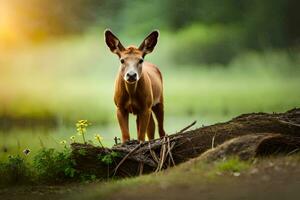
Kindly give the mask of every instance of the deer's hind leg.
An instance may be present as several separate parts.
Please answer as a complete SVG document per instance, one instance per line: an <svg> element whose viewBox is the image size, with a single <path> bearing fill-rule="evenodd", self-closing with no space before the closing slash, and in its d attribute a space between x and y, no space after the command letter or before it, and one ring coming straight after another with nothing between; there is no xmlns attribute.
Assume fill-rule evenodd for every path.
<svg viewBox="0 0 300 200"><path fill-rule="evenodd" d="M151 112L150 117L147 129L147 134L148 140L152 140L154 139L155 131L155 125L153 115Z"/></svg>
<svg viewBox="0 0 300 200"><path fill-rule="evenodd" d="M164 120L164 108L163 103L159 103L152 107L152 109L156 117L158 124L159 135L160 137L164 137L165 136L164 125L163 126Z"/></svg>

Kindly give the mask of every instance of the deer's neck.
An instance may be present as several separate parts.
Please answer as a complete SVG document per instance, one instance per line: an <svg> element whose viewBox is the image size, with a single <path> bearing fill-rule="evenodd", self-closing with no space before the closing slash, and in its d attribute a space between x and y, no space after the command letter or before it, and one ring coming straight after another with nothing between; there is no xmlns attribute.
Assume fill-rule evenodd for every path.
<svg viewBox="0 0 300 200"><path fill-rule="evenodd" d="M144 75L142 73L141 76L139 80L134 83L127 83L125 80L124 82L126 90L126 91L128 94L130 99L132 99L135 95L136 97L138 90L137 92L137 88L143 89L141 88L143 88L145 83L144 79Z"/></svg>
<svg viewBox="0 0 300 200"><path fill-rule="evenodd" d="M129 83L125 82L125 87L127 92L129 96L129 98L132 98L136 93L137 86L139 81L138 81L134 83Z"/></svg>

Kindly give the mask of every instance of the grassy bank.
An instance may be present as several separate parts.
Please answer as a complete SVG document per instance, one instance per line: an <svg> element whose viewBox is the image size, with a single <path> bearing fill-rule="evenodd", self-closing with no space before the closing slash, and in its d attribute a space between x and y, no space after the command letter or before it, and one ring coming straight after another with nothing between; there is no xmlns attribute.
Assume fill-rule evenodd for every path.
<svg viewBox="0 0 300 200"><path fill-rule="evenodd" d="M57 185L47 184L37 185L28 184L11 187L0 188L0 197L5 199L9 197L14 197L20 199L51 199L55 198L60 199L138 199L175 199L197 199L201 198L220 199L264 199L268 197L275 199L289 198L290 199L297 199L300 195L298 189L298 182L300 174L299 167L299 154L293 156L272 158L257 159L250 162L241 161L235 158L230 158L226 160L213 163L202 163L196 160L192 160L168 170L158 173L120 180L83 182L78 183L68 183Z"/></svg>

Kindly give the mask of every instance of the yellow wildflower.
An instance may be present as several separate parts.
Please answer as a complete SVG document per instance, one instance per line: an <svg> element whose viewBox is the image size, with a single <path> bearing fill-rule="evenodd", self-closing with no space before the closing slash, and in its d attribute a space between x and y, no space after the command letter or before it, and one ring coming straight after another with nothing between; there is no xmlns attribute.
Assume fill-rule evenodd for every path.
<svg viewBox="0 0 300 200"><path fill-rule="evenodd" d="M66 140L62 140L61 142L60 140L60 144L66 145L67 141L66 143Z"/></svg>
<svg viewBox="0 0 300 200"><path fill-rule="evenodd" d="M70 137L70 140L73 142L75 142L75 136L74 135Z"/></svg>
<svg viewBox="0 0 300 200"><path fill-rule="evenodd" d="M101 141L104 139L99 135L101 134L95 134L94 138L96 139L94 140L97 140L101 146L102 147L104 147Z"/></svg>

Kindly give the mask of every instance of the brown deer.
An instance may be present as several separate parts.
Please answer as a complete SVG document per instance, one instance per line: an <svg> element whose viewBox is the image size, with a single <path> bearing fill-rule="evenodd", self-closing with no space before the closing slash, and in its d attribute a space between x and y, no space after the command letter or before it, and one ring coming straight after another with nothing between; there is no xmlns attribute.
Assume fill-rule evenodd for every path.
<svg viewBox="0 0 300 200"><path fill-rule="evenodd" d="M160 137L164 137L165 133L163 124L164 118L163 91L162 75L158 68L154 64L144 61L144 57L148 54L152 52L157 43L159 33L158 31L154 31L147 36L138 48L132 45L125 48L120 41L110 30L105 30L105 42L112 52L118 55L120 62L120 66L119 71L116 77L115 84L114 102L115 102L117 109L117 117L122 134L122 142L130 141L129 124L128 126L129 112L137 116L136 122L137 128L137 135L138 141L142 142L145 141L145 136L147 132L148 140L154 139L155 125L152 112L155 114L158 124L158 129Z"/></svg>

